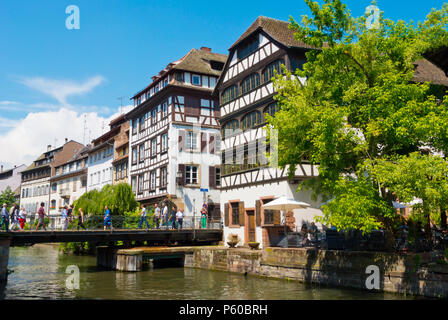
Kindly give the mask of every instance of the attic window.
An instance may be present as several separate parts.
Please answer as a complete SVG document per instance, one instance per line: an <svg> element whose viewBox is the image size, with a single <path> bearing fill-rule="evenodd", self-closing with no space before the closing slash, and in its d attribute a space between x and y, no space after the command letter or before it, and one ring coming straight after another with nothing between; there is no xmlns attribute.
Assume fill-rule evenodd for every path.
<svg viewBox="0 0 448 320"><path fill-rule="evenodd" d="M200 86L201 84L201 77L199 75L193 74L192 77L192 83L193 85L197 85Z"/></svg>
<svg viewBox="0 0 448 320"><path fill-rule="evenodd" d="M211 60L210 63L211 68L215 70L222 71L224 67L224 63L222 62Z"/></svg>
<svg viewBox="0 0 448 320"><path fill-rule="evenodd" d="M251 54L257 50L259 45L259 39L258 35L256 35L243 43L242 43L238 49L238 59L243 59Z"/></svg>

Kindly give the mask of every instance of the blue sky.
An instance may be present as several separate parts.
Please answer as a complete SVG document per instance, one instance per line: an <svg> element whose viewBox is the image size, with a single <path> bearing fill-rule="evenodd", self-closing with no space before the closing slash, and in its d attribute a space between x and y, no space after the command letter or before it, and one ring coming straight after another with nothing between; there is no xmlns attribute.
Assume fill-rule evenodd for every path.
<svg viewBox="0 0 448 320"><path fill-rule="evenodd" d="M118 111L118 97L124 97L123 105L130 104L129 98L150 82L150 77L157 73L170 62L179 59L192 48L211 47L214 52L225 53L230 46L259 15L285 20L291 15L299 21L300 15L310 13L302 0L288 1L239 1L227 2L197 1L178 1L72 0L68 1L56 0L0 0L0 144L13 139L11 131L23 131L16 152L28 155L0 161L7 164L30 161L55 139L62 143L65 136L80 140L79 127L82 113L89 114L89 130L94 131ZM414 1L394 0L381 0L376 3L389 19L423 20L431 8L441 8L443 0ZM66 112L71 111L70 117L75 117L77 121L54 128L48 128L49 136L40 131L41 139L29 143L33 150L23 142L25 132L20 126L32 127L50 124L45 120L57 122L61 111ZM69 5L77 5L80 10L80 30L67 30L65 26L66 15L65 8ZM354 16L362 15L371 0L345 0ZM23 121L32 116L38 123ZM76 125L77 134L69 136ZM67 121L67 116L59 121Z"/></svg>

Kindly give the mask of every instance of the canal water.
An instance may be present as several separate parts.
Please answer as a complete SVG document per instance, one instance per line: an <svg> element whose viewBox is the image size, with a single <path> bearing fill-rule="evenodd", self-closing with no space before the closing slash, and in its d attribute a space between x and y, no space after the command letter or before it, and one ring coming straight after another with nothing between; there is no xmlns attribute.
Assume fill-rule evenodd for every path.
<svg viewBox="0 0 448 320"><path fill-rule="evenodd" d="M254 300L259 299L282 300L296 300L305 299L309 300L334 299L406 299L403 295L381 293L335 288L319 287L314 285L307 285L294 281L280 280L222 272L177 267L149 268L145 271L133 273L97 270L95 257L66 255L58 252L58 247L53 245L35 245L31 247L14 247L10 249L9 268L14 271L9 275L6 287L0 288L0 298L5 299L143 299L151 300L164 299L200 300L204 299L211 300L227 299L234 300ZM77 265L80 270L80 286L78 290L71 290L66 287L66 280L70 275L65 272L69 265Z"/></svg>

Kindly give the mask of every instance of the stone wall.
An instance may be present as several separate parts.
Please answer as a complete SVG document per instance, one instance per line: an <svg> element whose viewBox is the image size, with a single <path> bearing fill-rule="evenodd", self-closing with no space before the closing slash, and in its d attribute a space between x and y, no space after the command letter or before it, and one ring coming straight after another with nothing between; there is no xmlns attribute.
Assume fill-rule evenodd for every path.
<svg viewBox="0 0 448 320"><path fill-rule="evenodd" d="M6 282L7 280L7 271L9 256L10 240L9 236L5 235L0 235L0 283L2 282Z"/></svg>
<svg viewBox="0 0 448 320"><path fill-rule="evenodd" d="M269 277L297 280L302 282L326 285L348 287L366 290L366 280L372 273L365 273L368 266L378 266L380 273L380 291L421 295L432 297L448 297L448 266L431 264L431 256L427 253L402 255L391 253L363 252L353 252L290 248L268 248L261 250L253 251L246 249L234 249L213 247L195 249L194 253L186 255L185 266L207 269L250 274Z"/></svg>

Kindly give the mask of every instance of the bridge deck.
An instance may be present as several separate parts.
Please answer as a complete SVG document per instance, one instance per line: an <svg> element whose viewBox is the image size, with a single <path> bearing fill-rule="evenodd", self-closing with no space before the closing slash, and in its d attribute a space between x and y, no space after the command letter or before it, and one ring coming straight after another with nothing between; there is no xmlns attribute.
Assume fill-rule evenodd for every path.
<svg viewBox="0 0 448 320"><path fill-rule="evenodd" d="M98 230L76 231L69 230L67 231L32 231L10 232L6 234L11 235L11 246L18 246L28 244L62 242L84 242L88 241L97 242L128 241L146 241L154 243L167 242L200 242L207 243L217 242L222 240L222 229L203 229L163 230L157 229L148 231L139 229L133 230L126 230L114 229L113 231L107 230Z"/></svg>

